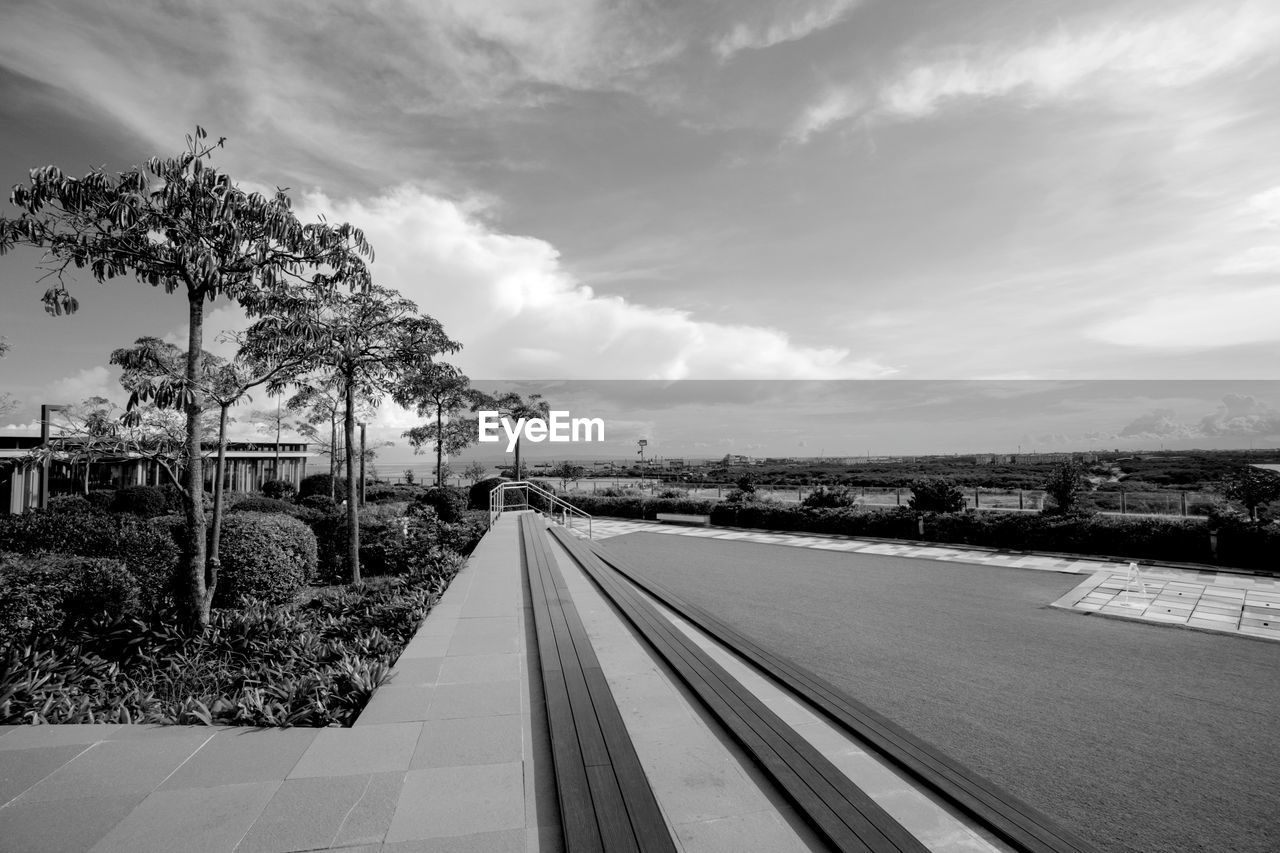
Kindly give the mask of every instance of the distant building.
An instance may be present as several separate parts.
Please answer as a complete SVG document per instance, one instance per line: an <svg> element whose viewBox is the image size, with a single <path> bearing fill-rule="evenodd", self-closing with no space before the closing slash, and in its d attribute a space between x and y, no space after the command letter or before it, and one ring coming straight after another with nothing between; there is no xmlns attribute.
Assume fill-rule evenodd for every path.
<svg viewBox="0 0 1280 853"><path fill-rule="evenodd" d="M42 445L40 436L0 436L0 514L14 514L43 507L48 496L82 493L83 485L83 467L74 470L69 462L53 459L45 466L31 459L31 453ZM274 471L278 448L274 442L229 442L225 454L224 489L231 492L251 493L259 490L266 481L276 479L288 480L297 488L306 473L306 462L312 456L306 443L281 442L279 446L279 472ZM127 454L102 456L93 461L89 469L89 489L115 489L133 485L162 485L170 480L157 461ZM215 472L212 446L207 445L204 471L205 489L212 490Z"/></svg>

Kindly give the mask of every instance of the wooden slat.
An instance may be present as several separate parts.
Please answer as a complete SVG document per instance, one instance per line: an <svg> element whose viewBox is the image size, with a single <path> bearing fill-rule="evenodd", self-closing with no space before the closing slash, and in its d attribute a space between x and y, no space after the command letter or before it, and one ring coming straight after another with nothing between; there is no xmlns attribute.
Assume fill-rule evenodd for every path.
<svg viewBox="0 0 1280 853"><path fill-rule="evenodd" d="M924 851L925 847L855 785L824 756L755 697L645 600L633 587L620 579L590 552L564 537L558 537L566 549L736 740L764 770L824 838L841 851Z"/></svg>
<svg viewBox="0 0 1280 853"><path fill-rule="evenodd" d="M568 690L564 677L543 586L543 579L531 545L530 530L521 523L522 555L532 599L551 747L563 836L567 851L587 851L601 849L599 830L586 769L581 758L581 750Z"/></svg>
<svg viewBox="0 0 1280 853"><path fill-rule="evenodd" d="M566 823L565 846L571 852L592 850L674 853L675 847L575 606L550 551L545 531L533 516L522 516L520 523L522 553L532 599L539 652L548 699L548 719L562 820Z"/></svg>
<svg viewBox="0 0 1280 853"><path fill-rule="evenodd" d="M661 584L648 580L627 563L596 543L581 543L575 538L572 543L594 554L610 568L810 702L833 721L888 760L910 778L923 785L1017 850L1057 853L1092 853L1096 848L1043 813L961 765L891 721L848 696L813 673L762 648L700 608L690 604ZM566 534L555 531L561 542L572 539Z"/></svg>

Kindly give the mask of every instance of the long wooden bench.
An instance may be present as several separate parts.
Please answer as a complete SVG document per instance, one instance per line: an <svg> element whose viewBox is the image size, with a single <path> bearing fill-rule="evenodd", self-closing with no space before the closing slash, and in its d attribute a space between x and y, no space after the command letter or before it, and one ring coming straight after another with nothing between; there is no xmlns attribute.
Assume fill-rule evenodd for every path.
<svg viewBox="0 0 1280 853"><path fill-rule="evenodd" d="M1095 853L1096 848L1043 813L965 767L804 668L767 651L700 608L686 602L668 588L646 578L626 562L594 542L583 542L557 529L557 537L577 554L584 553L618 579L642 590L800 696L859 741L873 749L910 778L943 799L1016 850L1043 853Z"/></svg>
<svg viewBox="0 0 1280 853"><path fill-rule="evenodd" d="M812 826L834 849L842 851L924 853L925 847L802 736L767 707L643 597L635 587L609 568L592 548L557 528L556 538L631 623Z"/></svg>
<svg viewBox="0 0 1280 853"><path fill-rule="evenodd" d="M528 513L520 518L522 553L530 590L565 847L566 851L636 851L640 853L673 853L676 849L580 618L554 560L541 518Z"/></svg>

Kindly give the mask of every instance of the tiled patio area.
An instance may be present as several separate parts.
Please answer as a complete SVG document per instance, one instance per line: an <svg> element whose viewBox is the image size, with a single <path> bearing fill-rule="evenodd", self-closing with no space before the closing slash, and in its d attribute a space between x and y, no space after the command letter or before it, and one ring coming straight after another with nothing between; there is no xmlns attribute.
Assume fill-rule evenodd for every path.
<svg viewBox="0 0 1280 853"><path fill-rule="evenodd" d="M1112 567L1097 572L1052 605L1060 608L1152 622L1185 626L1211 631L1280 641L1280 579L1168 568L1145 568L1136 576Z"/></svg>

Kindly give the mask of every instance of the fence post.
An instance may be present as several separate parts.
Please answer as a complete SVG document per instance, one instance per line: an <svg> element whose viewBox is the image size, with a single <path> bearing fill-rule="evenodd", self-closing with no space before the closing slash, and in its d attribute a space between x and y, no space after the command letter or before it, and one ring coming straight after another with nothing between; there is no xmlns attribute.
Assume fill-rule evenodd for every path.
<svg viewBox="0 0 1280 853"><path fill-rule="evenodd" d="M979 492L977 488L975 488L974 493L974 506L975 510L980 508L980 503Z"/></svg>
<svg viewBox="0 0 1280 853"><path fill-rule="evenodd" d="M1019 489L1018 495L1019 503L1019 510L1024 510L1024 494L1022 489Z"/></svg>
<svg viewBox="0 0 1280 853"><path fill-rule="evenodd" d="M1180 506L1181 514L1183 517L1187 516L1187 494L1185 490L1180 491Z"/></svg>
<svg viewBox="0 0 1280 853"><path fill-rule="evenodd" d="M1120 511L1122 515L1127 514L1127 503L1126 494L1125 490L1121 489L1120 492Z"/></svg>
<svg viewBox="0 0 1280 853"><path fill-rule="evenodd" d="M897 506L901 506L901 491L900 487L895 489L895 502Z"/></svg>

